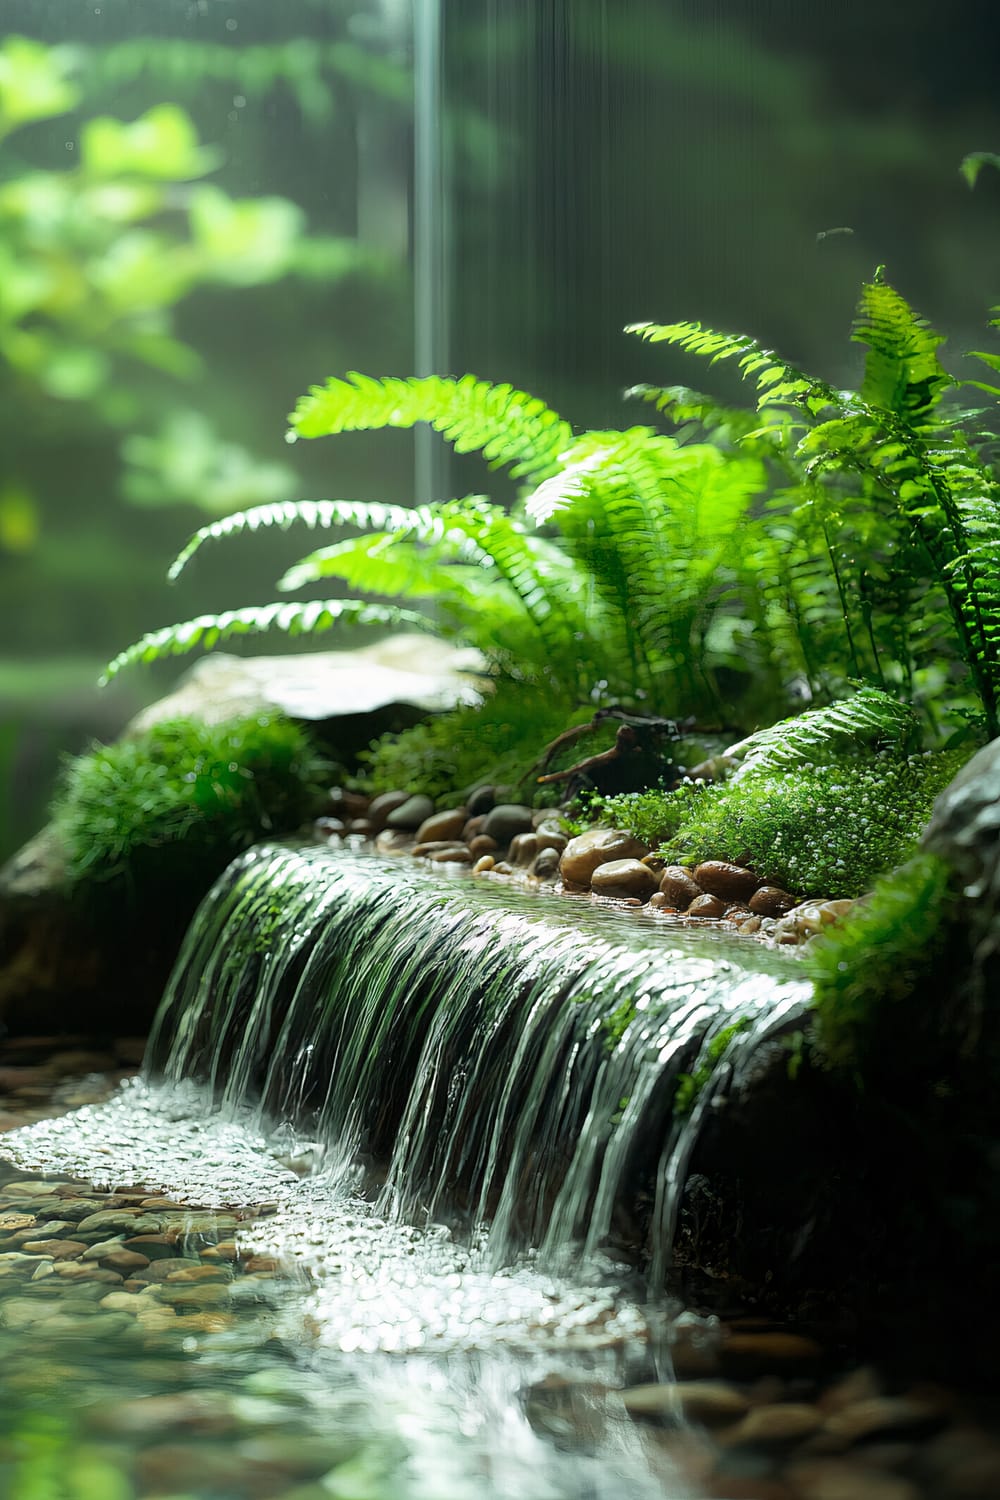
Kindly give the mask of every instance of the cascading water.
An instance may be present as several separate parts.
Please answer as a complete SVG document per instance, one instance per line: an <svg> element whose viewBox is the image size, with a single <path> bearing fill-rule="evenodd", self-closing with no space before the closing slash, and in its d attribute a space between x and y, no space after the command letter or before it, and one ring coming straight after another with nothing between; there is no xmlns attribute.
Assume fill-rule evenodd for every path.
<svg viewBox="0 0 1000 1500"><path fill-rule="evenodd" d="M503 1479L490 1459L491 1494L523 1493L517 1443L537 1471L536 1437L517 1425L518 1392L568 1359L614 1387L639 1349L647 1371L669 1372L666 1308L656 1303L666 1275L678 1197L701 1120L713 1106L724 1073L737 1073L762 1041L799 1016L809 989L786 957L655 919L446 877L420 866L311 847L261 846L236 861L205 900L185 942L150 1040L145 1078L108 1103L7 1136L4 1151L21 1167L53 1166L112 1186L140 1182L205 1205L273 1200L278 1209L244 1238L305 1272L311 1287L285 1320L286 1337L307 1338L315 1359L367 1359L356 1378L372 1383L374 1406L384 1361L405 1352L430 1360L440 1388L417 1425L441 1423L504 1449ZM661 1470L654 1485L619 1433L611 1474L588 1470L586 1493L611 1496L626 1470L633 1494L671 1494ZM675 1119L672 1106L679 1073L715 1070L687 1117ZM576 1496L583 1479L561 1459L537 1494ZM653 1302L636 1297L644 1269Z"/></svg>

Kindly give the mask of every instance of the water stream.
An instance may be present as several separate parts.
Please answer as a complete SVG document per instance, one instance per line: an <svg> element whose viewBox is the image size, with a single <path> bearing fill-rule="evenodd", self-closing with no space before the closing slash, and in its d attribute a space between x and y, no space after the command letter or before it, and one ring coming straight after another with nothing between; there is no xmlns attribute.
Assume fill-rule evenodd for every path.
<svg viewBox="0 0 1000 1500"><path fill-rule="evenodd" d="M669 1378L677 1309L662 1297L679 1191L702 1118L762 1042L799 1016L809 989L788 957L654 919L442 876L410 862L388 863L313 847L260 846L235 862L206 899L186 939L149 1043L145 1074L107 1102L5 1136L4 1153L19 1171L61 1172L116 1191L139 1184L200 1208L267 1207L235 1231L243 1253L278 1257L280 1268L251 1376L272 1365L271 1342L294 1352L293 1363L324 1428L343 1422L329 1408L351 1405L350 1431L374 1434L386 1464L336 1494L374 1496L606 1497L681 1495L662 1452L652 1464L639 1428L605 1414L588 1444L545 1441L529 1417L530 1393L561 1383L613 1392L633 1380ZM713 1072L686 1116L672 1112L679 1073ZM223 1343L191 1351L201 1365L226 1366Z"/></svg>

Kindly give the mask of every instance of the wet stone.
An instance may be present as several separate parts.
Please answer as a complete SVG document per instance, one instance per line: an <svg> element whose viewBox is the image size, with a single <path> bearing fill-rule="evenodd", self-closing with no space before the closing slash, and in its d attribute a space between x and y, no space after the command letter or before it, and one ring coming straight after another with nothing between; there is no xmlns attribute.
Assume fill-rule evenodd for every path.
<svg viewBox="0 0 1000 1500"><path fill-rule="evenodd" d="M822 1414L813 1406L803 1403L781 1403L759 1406L745 1415L740 1422L726 1431L721 1440L728 1446L777 1447L794 1445L811 1436L819 1429L823 1422Z"/></svg>
<svg viewBox="0 0 1000 1500"><path fill-rule="evenodd" d="M704 893L692 877L689 871L678 865L667 865L660 871L659 890L671 906L680 911L686 909L694 899Z"/></svg>
<svg viewBox="0 0 1000 1500"><path fill-rule="evenodd" d="M435 813L423 821L417 830L417 843L458 840L461 836L467 820L467 815L463 808Z"/></svg>
<svg viewBox="0 0 1000 1500"><path fill-rule="evenodd" d="M693 879L706 893L720 897L729 903L744 902L755 892L760 883L758 877L750 870L738 865L724 861L705 861L698 865L693 872Z"/></svg>
<svg viewBox="0 0 1000 1500"><path fill-rule="evenodd" d="M705 919L721 919L725 914L727 907L726 902L717 896L704 894L695 898L687 908L687 916Z"/></svg>
<svg viewBox="0 0 1000 1500"><path fill-rule="evenodd" d="M68 1258L76 1258L87 1248L85 1243L80 1241L54 1238L43 1240L25 1242L23 1249L29 1253L51 1256L55 1259Z"/></svg>
<svg viewBox="0 0 1000 1500"><path fill-rule="evenodd" d="M521 804L502 803L495 806L488 812L483 830L486 835L496 840L498 845L507 846L517 835L533 832L533 810Z"/></svg>
<svg viewBox="0 0 1000 1500"><path fill-rule="evenodd" d="M409 794L402 791L389 791L376 796L371 802L367 811L367 818L375 831L379 831L385 827L389 815L405 804L409 799Z"/></svg>
<svg viewBox="0 0 1000 1500"><path fill-rule="evenodd" d="M647 898L657 890L658 882L656 874L635 858L624 858L606 862L595 868L591 877L591 886L595 893L605 896Z"/></svg>
<svg viewBox="0 0 1000 1500"><path fill-rule="evenodd" d="M423 794L414 794L389 812L385 820L388 830L414 832L434 814L434 806L432 800Z"/></svg>
<svg viewBox="0 0 1000 1500"><path fill-rule="evenodd" d="M935 1432L947 1423L950 1415L945 1404L937 1400L908 1396L896 1397L880 1396L847 1405L827 1419L826 1431L853 1444L876 1438L881 1440L897 1434L911 1436Z"/></svg>
<svg viewBox="0 0 1000 1500"><path fill-rule="evenodd" d="M625 1390L621 1396L626 1409L633 1417L656 1418L682 1418L708 1427L732 1422L746 1413L749 1404L746 1396L733 1385L715 1381L682 1382L644 1385Z"/></svg>
<svg viewBox="0 0 1000 1500"><path fill-rule="evenodd" d="M721 1346L720 1352L725 1370L734 1374L745 1375L776 1369L797 1371L803 1368L811 1368L822 1356L821 1346L811 1339L791 1332L759 1332L733 1333Z"/></svg>
<svg viewBox="0 0 1000 1500"><path fill-rule="evenodd" d="M622 860L640 860L648 850L625 830L599 828L590 830L568 841L560 860L560 872L564 880L580 886L588 886L596 869L607 862Z"/></svg>
<svg viewBox="0 0 1000 1500"><path fill-rule="evenodd" d="M157 1234L163 1226L160 1218L134 1211L111 1210L94 1213L79 1222L78 1229L82 1232L99 1232L110 1238L113 1234Z"/></svg>
<svg viewBox="0 0 1000 1500"><path fill-rule="evenodd" d="M747 904L754 914L767 917L780 917L793 908L796 904L796 898L782 888L771 885L762 885L749 898Z"/></svg>

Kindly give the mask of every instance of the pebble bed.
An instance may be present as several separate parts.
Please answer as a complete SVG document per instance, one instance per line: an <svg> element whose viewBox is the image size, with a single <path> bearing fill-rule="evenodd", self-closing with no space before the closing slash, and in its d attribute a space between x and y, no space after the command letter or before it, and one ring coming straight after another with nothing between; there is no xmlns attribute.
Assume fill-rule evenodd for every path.
<svg viewBox="0 0 1000 1500"><path fill-rule="evenodd" d="M531 888L588 897L594 901L644 909L654 917L694 925L714 924L772 946L799 946L851 911L854 901L811 895L807 899L770 884L747 866L710 860L687 866L669 864L623 829L597 827L571 838L566 834L558 811L495 801L492 787L479 788L462 807L436 812L429 797L393 790L372 798L336 787L330 791L331 811L314 821L314 835L320 842L370 844L380 855L418 858L449 872L465 870L480 878L518 882Z"/></svg>
<svg viewBox="0 0 1000 1500"><path fill-rule="evenodd" d="M382 1406L375 1405L358 1364L323 1365L323 1326L302 1327L297 1345L289 1339L289 1310L303 1301L304 1281L292 1262L265 1251L280 1241L281 1210L272 1203L209 1210L145 1190L101 1191L85 1181L0 1170L0 1356L4 1361L5 1401L0 1418L0 1494L12 1500L383 1500L411 1495L444 1500L440 1447L426 1458L434 1474L422 1487L419 1456L436 1438L424 1398L440 1367L381 1353ZM629 1351L594 1353L590 1367L537 1354L516 1392L522 1419L556 1461L567 1454L619 1453L619 1489L573 1487L515 1464L450 1475L446 1500L482 1497L657 1495L708 1500L991 1500L1000 1494L1000 1446L994 1407L936 1384L889 1378L870 1365L855 1369L836 1341L750 1319L719 1320L690 1311L672 1320L667 1361L628 1332ZM0 1045L0 1128L7 1130L84 1105L99 1107L134 1066L139 1043L127 1038L106 1047L28 1038ZM638 1452L652 1488L628 1475ZM387 1433L386 1416L393 1403L405 1414Z"/></svg>

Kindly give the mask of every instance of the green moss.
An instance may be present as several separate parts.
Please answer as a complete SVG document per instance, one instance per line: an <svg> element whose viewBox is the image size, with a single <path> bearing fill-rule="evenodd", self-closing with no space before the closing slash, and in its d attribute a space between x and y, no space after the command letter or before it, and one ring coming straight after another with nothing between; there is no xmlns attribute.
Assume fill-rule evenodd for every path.
<svg viewBox="0 0 1000 1500"><path fill-rule="evenodd" d="M673 862L694 863L707 859L726 859L751 866L761 877L801 895L854 898L869 889L878 875L900 863L912 852L935 798L971 753L963 750L906 757L888 754L840 760L824 766L805 766L783 771L758 772L733 782L606 800L603 814L621 823Z"/></svg>
<svg viewBox="0 0 1000 1500"><path fill-rule="evenodd" d="M364 770L361 780L374 793L395 789L425 793L441 805L463 799L472 788L487 781L513 788L518 798L530 804L554 804L563 794L562 787L540 788L536 782L536 762L546 746L567 729L585 723L592 717L593 707L578 707L528 684L503 683L478 706L466 706L444 713L399 734L382 736L361 758ZM573 762L594 749L598 734L580 737L551 768ZM603 750L611 740L611 733L605 728L596 747Z"/></svg>
<svg viewBox="0 0 1000 1500"><path fill-rule="evenodd" d="M159 884L195 870L210 876L243 848L260 838L290 834L316 812L328 768L304 728L275 716L260 715L212 726L186 719L167 720L140 735L94 749L68 763L51 812L67 850L69 878L76 883L127 880L136 886L150 880Z"/></svg>
<svg viewBox="0 0 1000 1500"><path fill-rule="evenodd" d="M747 1029L751 1024L751 1019L743 1015L721 1030L708 1044L706 1060L693 1074L683 1072L678 1075L673 1104L674 1116L681 1116L690 1113L700 1093L710 1080L716 1064L721 1058L734 1037Z"/></svg>
<svg viewBox="0 0 1000 1500"><path fill-rule="evenodd" d="M921 1049L917 1036L946 1030L939 979L958 898L949 866L937 857L922 853L877 883L869 899L812 945L807 961L815 981L816 1034L820 1048L830 1062L863 1074L881 1058L882 1065L903 1054L912 1060ZM907 1006L919 984L933 999L933 1003Z"/></svg>

